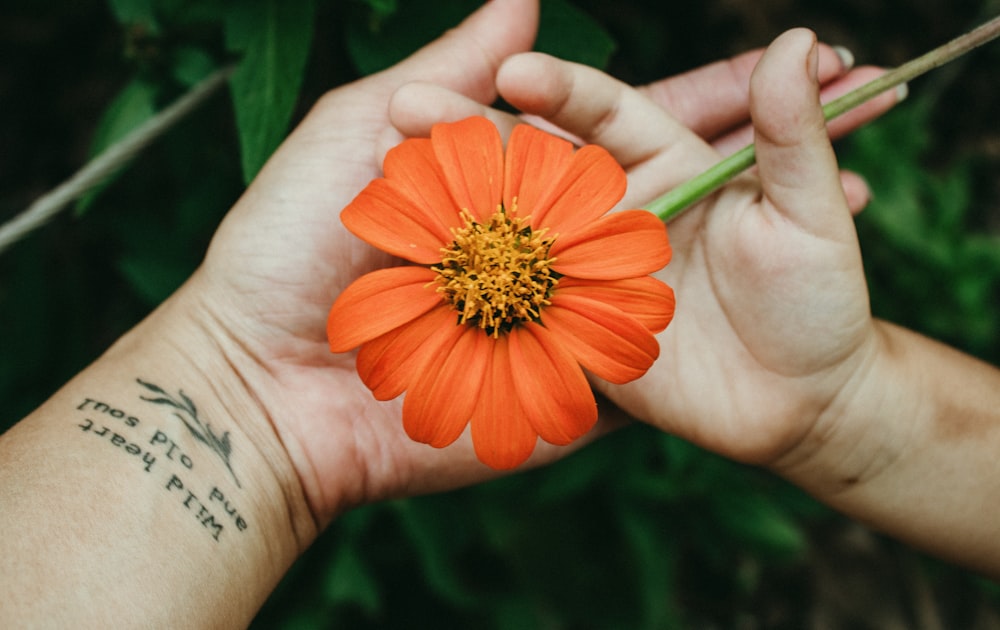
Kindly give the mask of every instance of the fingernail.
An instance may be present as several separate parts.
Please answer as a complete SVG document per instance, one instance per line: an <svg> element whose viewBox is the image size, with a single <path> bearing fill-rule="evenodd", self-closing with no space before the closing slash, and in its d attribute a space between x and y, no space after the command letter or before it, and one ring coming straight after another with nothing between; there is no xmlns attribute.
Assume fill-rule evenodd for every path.
<svg viewBox="0 0 1000 630"><path fill-rule="evenodd" d="M839 59L841 63L843 72L846 72L853 68L855 63L855 58L853 54L850 50L843 46L838 46L832 47Z"/></svg>
<svg viewBox="0 0 1000 630"><path fill-rule="evenodd" d="M908 84L906 83L902 83L895 87L896 102L898 103L901 102L907 98L909 93Z"/></svg>
<svg viewBox="0 0 1000 630"><path fill-rule="evenodd" d="M860 175L859 176L865 187L866 197L863 207L871 203L874 199L874 191L868 180L864 176Z"/></svg>

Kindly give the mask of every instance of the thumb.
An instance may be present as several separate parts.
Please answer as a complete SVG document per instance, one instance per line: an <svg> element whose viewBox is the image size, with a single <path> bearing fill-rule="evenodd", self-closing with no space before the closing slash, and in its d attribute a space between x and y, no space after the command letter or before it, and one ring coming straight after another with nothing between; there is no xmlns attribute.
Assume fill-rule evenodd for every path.
<svg viewBox="0 0 1000 630"><path fill-rule="evenodd" d="M853 226L841 182L835 155L831 146L819 98L817 41L813 33L805 29L795 29L782 34L767 49L752 74L750 84L750 104L760 178L766 204L807 231L822 237L853 239Z"/></svg>
<svg viewBox="0 0 1000 630"><path fill-rule="evenodd" d="M457 92L482 103L490 103L496 98L495 77L500 64L508 56L531 49L537 32L539 8L539 0L490 0L454 28L393 68L376 76L397 87L409 82L430 82Z"/></svg>

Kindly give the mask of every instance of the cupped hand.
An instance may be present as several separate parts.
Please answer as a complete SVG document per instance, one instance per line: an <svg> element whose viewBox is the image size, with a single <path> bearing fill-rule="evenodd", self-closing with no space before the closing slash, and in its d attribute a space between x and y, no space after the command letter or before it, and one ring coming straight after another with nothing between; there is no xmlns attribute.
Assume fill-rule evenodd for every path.
<svg viewBox="0 0 1000 630"><path fill-rule="evenodd" d="M390 117L390 100L402 86L416 82L439 86L454 97L483 106L496 98L497 72L505 58L531 48L537 16L537 0L493 0L450 33L392 69L328 93L315 107L275 154L221 225L204 264L181 293L220 338L252 401L270 421L297 474L314 517L321 526L352 505L390 497L442 490L482 480L497 474L477 461L467 440L440 450L410 441L400 427L400 402L376 402L355 374L353 354L331 355L325 336L325 320L331 303L344 287L363 273L390 263L388 258L349 234L338 221L338 213L371 179L380 175L380 160L386 147L401 138ZM741 116L747 108L727 85L747 77L708 73L705 80L718 84L719 90L704 89L703 111L712 111L715 120ZM658 368L639 389L609 391L627 411L642 414L658 379L671 380L670 372ZM553 460L568 450L540 445L531 463ZM556 123L584 137L588 134L570 121L551 116ZM688 123L698 126L698 105L691 102ZM440 115L443 103L428 103L430 115ZM672 361L669 339L665 344L663 367ZM691 285L674 281L680 287L697 286L690 271ZM689 326L683 318L673 331ZM713 102L714 94L731 95Z"/></svg>
<svg viewBox="0 0 1000 630"><path fill-rule="evenodd" d="M536 28L537 0L499 0L486 5L453 30L395 67L327 93L279 148L222 223L213 240L204 264L184 291L232 347L230 361L272 426L298 475L314 517L322 527L339 511L356 504L391 496L439 490L486 477L489 471L476 461L470 447L440 451L410 441L401 428L399 402L376 402L355 373L354 354L331 354L325 334L326 317L336 296L353 280L390 260L346 231L337 215L369 181L381 175L380 147L400 136L390 123L386 104L402 84L417 80L434 82L481 103L495 100L495 72L506 56L531 49Z"/></svg>
<svg viewBox="0 0 1000 630"><path fill-rule="evenodd" d="M637 91L591 69L532 53L512 58L499 70L498 87L505 100L526 113L589 143L602 144L627 170L630 188L622 207L639 207L697 174L752 137L757 143L758 168L672 222L669 228L675 258L658 276L675 288L678 303L674 322L659 336L661 356L645 377L621 387L594 380L596 388L629 414L727 456L768 465L793 449L810 431L823 430L824 413L863 371L876 343L852 215L866 203L867 189L859 177L839 172L828 134L842 134L894 105L895 94L885 95L827 129L820 107L821 92L839 94L880 72L868 67L843 76L831 49L818 45L812 32L797 29L778 38L763 55L754 53ZM431 85L405 87L394 100L394 120L405 133L422 134L430 121L421 103L434 97L448 117L487 113L503 125L511 119ZM754 68L751 81L716 81L718 92L712 92L710 77L746 75ZM738 125L742 113L751 115L752 126Z"/></svg>

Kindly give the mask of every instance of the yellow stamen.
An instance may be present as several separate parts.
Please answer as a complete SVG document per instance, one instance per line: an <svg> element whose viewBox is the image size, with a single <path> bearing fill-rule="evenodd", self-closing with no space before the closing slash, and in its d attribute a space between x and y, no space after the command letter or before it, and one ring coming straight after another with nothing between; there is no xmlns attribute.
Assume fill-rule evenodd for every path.
<svg viewBox="0 0 1000 630"><path fill-rule="evenodd" d="M478 326L495 338L520 322L539 319L541 307L546 306L559 277L551 268L554 259L547 256L554 237L545 237L546 229L534 233L523 217L510 217L500 205L486 223L476 223L468 212L463 210L464 227L452 229L454 240L450 246L441 249L442 263L432 268L437 272L438 290L460 315L460 322Z"/></svg>

